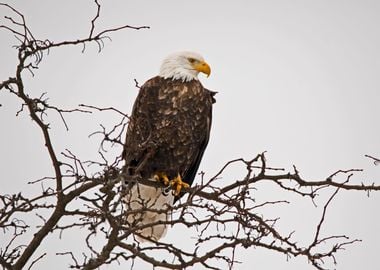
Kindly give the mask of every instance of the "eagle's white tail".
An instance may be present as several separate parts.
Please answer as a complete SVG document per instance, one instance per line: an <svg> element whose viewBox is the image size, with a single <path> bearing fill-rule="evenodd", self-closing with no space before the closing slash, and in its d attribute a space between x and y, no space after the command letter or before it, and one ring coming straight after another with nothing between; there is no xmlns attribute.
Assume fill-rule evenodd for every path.
<svg viewBox="0 0 380 270"><path fill-rule="evenodd" d="M134 186L128 190L127 194L124 199L127 209L127 222L132 226L142 226L155 223L158 221L167 221L169 218L169 211L165 211L173 205L174 201L174 197L171 191L164 193L162 188L158 188L140 184L134 184ZM150 226L136 231L144 237L156 241L165 235L168 227L164 224ZM139 237L137 237L139 241L146 241L146 239ZM165 212L156 212L163 210ZM132 212L136 211L136 213Z"/></svg>

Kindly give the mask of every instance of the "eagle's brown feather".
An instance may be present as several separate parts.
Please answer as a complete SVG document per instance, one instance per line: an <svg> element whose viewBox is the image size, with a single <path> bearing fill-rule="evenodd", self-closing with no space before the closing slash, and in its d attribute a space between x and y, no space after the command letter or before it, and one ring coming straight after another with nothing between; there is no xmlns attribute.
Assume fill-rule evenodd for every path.
<svg viewBox="0 0 380 270"><path fill-rule="evenodd" d="M151 177L157 172L164 172L171 179L180 174L184 182L191 185L194 179L204 152L209 140L212 114L212 105L215 101L213 97L215 93L205 89L197 79L186 82L181 80L165 79L158 76L149 80L141 87L134 105L127 132L123 156L126 162L126 171L128 175L138 174L145 178Z"/></svg>

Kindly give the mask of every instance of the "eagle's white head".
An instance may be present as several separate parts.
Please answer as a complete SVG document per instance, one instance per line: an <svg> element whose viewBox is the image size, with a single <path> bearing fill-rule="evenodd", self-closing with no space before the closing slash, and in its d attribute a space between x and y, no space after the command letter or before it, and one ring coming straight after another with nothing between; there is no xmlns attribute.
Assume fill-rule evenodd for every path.
<svg viewBox="0 0 380 270"><path fill-rule="evenodd" d="M174 53L165 58L161 66L159 76L165 78L179 79L185 82L193 80L198 80L197 76L200 72L205 73L208 77L211 72L210 66L205 62L202 56L198 54L193 52L180 52Z"/></svg>

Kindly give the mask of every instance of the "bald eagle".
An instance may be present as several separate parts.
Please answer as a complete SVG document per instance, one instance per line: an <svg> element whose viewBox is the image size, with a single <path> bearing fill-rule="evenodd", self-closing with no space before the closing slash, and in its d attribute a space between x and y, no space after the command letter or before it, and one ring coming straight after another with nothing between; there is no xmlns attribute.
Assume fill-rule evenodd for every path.
<svg viewBox="0 0 380 270"><path fill-rule="evenodd" d="M166 225L158 222L168 220L168 213L162 211L173 205L183 194L181 190L190 186L194 180L207 144L209 140L212 115L212 108L215 93L204 88L198 79L198 74L202 72L209 76L212 71L201 55L191 52L179 52L168 56L162 63L159 75L150 79L142 85L134 104L127 131L123 154L125 162L125 177L127 185L127 192L124 199L127 208L132 214L127 215L127 221L131 227L138 225L145 227L136 231L138 237L141 241L150 240L158 240L166 234ZM160 188L139 184L138 180L132 181L130 179L146 179L159 181L165 184ZM155 225L146 225L155 223Z"/></svg>

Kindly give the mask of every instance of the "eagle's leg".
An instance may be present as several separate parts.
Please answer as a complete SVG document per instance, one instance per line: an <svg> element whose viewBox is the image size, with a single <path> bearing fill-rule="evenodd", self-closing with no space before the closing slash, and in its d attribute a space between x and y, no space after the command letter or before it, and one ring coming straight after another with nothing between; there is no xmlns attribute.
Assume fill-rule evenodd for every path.
<svg viewBox="0 0 380 270"><path fill-rule="evenodd" d="M183 182L181 177L179 173L176 177L170 181L170 185L171 185L174 191L174 195L177 196L180 194L182 188L189 188L189 184L188 184L185 182Z"/></svg>
<svg viewBox="0 0 380 270"><path fill-rule="evenodd" d="M165 173L161 172L156 172L156 174L154 174L153 178L157 181L159 181L163 182L165 186L168 186L170 182L170 181L168 177Z"/></svg>

